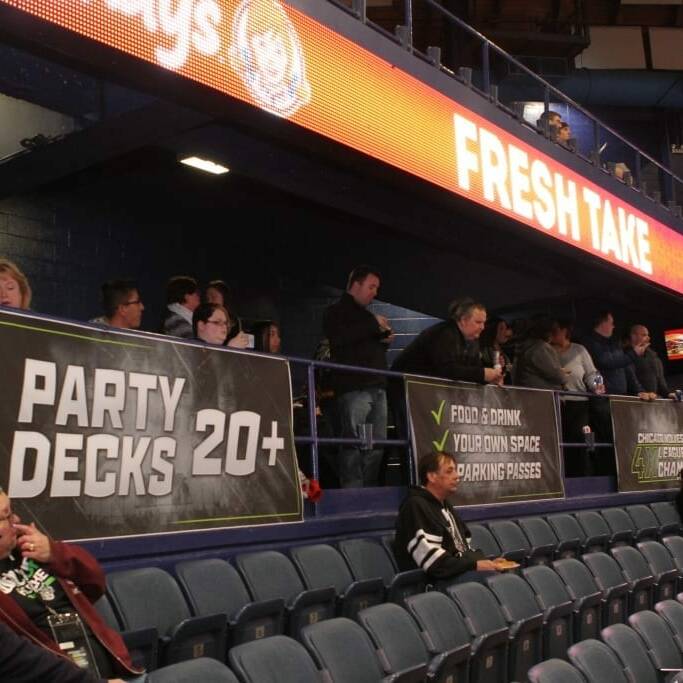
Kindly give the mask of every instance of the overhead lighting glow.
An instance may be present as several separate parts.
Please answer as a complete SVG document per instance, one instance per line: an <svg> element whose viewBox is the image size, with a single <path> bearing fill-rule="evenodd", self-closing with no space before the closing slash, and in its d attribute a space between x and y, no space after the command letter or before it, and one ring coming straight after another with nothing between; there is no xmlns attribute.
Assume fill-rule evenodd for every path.
<svg viewBox="0 0 683 683"><path fill-rule="evenodd" d="M184 164L201 170L213 174L218 175L228 173L230 169L222 165L206 159L195 156L180 159L180 162Z"/></svg>

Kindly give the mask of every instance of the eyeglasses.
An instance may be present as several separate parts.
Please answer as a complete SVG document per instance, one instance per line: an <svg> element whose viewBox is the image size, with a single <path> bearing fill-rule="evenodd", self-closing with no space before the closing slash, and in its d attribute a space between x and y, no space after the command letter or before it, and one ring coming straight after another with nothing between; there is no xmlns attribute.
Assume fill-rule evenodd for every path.
<svg viewBox="0 0 683 683"><path fill-rule="evenodd" d="M212 324L218 326L225 327L227 328L231 326L231 323L221 320L210 320L210 319L206 321L208 324Z"/></svg>
<svg viewBox="0 0 683 683"><path fill-rule="evenodd" d="M142 303L141 299L137 299L135 300L123 303L122 305L125 306L134 305L138 305L142 304Z"/></svg>

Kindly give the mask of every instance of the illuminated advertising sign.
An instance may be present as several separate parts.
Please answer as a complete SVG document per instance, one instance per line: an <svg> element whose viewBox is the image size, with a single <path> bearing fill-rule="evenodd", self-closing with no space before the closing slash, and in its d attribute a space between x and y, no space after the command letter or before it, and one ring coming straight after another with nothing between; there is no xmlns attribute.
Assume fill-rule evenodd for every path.
<svg viewBox="0 0 683 683"><path fill-rule="evenodd" d="M271 0L0 0L0 4L14 7L254 105L478 203L678 293L683 293L683 236L414 77L292 7Z"/></svg>
<svg viewBox="0 0 683 683"><path fill-rule="evenodd" d="M665 336L665 341L667 357L670 361L677 360L683 360L683 329L678 329L666 330L664 334Z"/></svg>

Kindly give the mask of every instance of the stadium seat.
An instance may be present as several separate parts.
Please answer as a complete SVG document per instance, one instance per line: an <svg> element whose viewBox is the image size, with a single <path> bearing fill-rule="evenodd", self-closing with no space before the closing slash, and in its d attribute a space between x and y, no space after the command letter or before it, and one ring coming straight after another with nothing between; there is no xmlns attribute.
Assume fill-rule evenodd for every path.
<svg viewBox="0 0 683 683"><path fill-rule="evenodd" d="M303 626L333 617L335 610L335 590L330 586L321 589L307 590L291 561L281 553L269 550L238 555L235 559L237 567L253 597L260 601L284 598L287 618L286 634L298 639Z"/></svg>
<svg viewBox="0 0 683 683"><path fill-rule="evenodd" d="M644 540L648 539L653 540L659 540L661 536L660 524L651 508L646 505L639 504L626 506L625 510L632 520L636 529L636 533L635 537L636 541Z"/></svg>
<svg viewBox="0 0 683 683"><path fill-rule="evenodd" d="M280 683L284 681L290 681L298 683L320 683L321 679L320 673L315 665L308 652L299 642L289 637L281 635L277 635L265 639L244 643L231 648L228 655L230 666L237 675L242 683Z"/></svg>
<svg viewBox="0 0 683 683"><path fill-rule="evenodd" d="M489 529L482 524L473 523L467 526L471 534L470 544L473 549L481 550L487 559L493 559L502 556L502 552L500 547Z"/></svg>
<svg viewBox="0 0 683 683"><path fill-rule="evenodd" d="M613 546L617 545L630 544L634 541L636 530L634 523L622 507L613 507L611 508L604 508L599 511L605 520L611 532L610 543Z"/></svg>
<svg viewBox="0 0 683 683"><path fill-rule="evenodd" d="M337 596L337 615L354 619L359 611L383 601L385 587L381 578L355 581L343 557L332 546L324 544L317 544L290 548L290 555L308 589L318 589L333 586Z"/></svg>
<svg viewBox="0 0 683 683"><path fill-rule="evenodd" d="M544 657L548 658L552 657L565 658L567 648L575 641L586 637L590 637L597 632L598 612L594 606L575 613L574 603L565 585L557 573L548 566L535 566L522 569L522 575L533 591L537 603L543 612L545 625L544 634ZM551 640L557 642L565 642L557 648L552 647ZM586 621L585 634L581 632L581 625ZM574 632L575 628L581 635L577 638ZM586 618L588 613L592 614L590 619ZM573 625L579 621L578 628Z"/></svg>
<svg viewBox="0 0 683 683"><path fill-rule="evenodd" d="M656 668L661 671L666 669L671 670L680 670L683 665L683 659L681 651L673 637L671 632L664 619L652 611L645 610L632 614L629 618L629 624L637 632L644 642L652 660Z"/></svg>
<svg viewBox="0 0 683 683"><path fill-rule="evenodd" d="M662 541L672 557L675 566L683 576L683 537L676 535L665 536Z"/></svg>
<svg viewBox="0 0 683 683"><path fill-rule="evenodd" d="M147 678L145 683L238 683L238 680L230 669L222 663L210 658L198 658L193 660L182 662L151 672Z"/></svg>
<svg viewBox="0 0 683 683"><path fill-rule="evenodd" d="M683 605L676 600L668 600L659 602L655 606L655 611L667 624L679 648L683 653Z"/></svg>
<svg viewBox="0 0 683 683"><path fill-rule="evenodd" d="M407 596L425 591L427 583L426 574L421 570L414 570L396 573L392 564L382 546L373 540L362 538L344 540L339 542L339 549L347 562L355 579L364 580L379 578L383 580L387 593L387 600L402 605Z"/></svg>
<svg viewBox="0 0 683 683"><path fill-rule="evenodd" d="M618 563L627 582L632 595L631 612L643 609L652 609L655 601L655 579L642 554L635 548L628 546L619 546L612 548L611 553Z"/></svg>
<svg viewBox="0 0 683 683"><path fill-rule="evenodd" d="M607 602L605 595L596 582L594 577L584 564L578 560L569 558L553 562L553 568L564 583L570 596L574 602L573 606L575 615L581 616L574 619L574 640L578 641L591 634L598 635L601 624L606 622L607 614L611 608L611 601ZM626 619L625 598L624 596L623 615L622 621ZM628 589L627 584L623 583L624 594ZM621 603L617 603L618 608L622 608Z"/></svg>
<svg viewBox="0 0 683 683"><path fill-rule="evenodd" d="M326 680L331 680L335 683L377 683L384 680L400 683L416 683L424 678L424 666L414 670L405 671L386 679L373 645L368 635L360 625L344 617L340 617L304 627L302 631L302 640Z"/></svg>
<svg viewBox="0 0 683 683"><path fill-rule="evenodd" d="M472 658L472 668L476 671L485 668L481 655L486 649L473 651L470 645L471 638L462 615L451 599L436 590L411 596L406 599L406 608L418 624L424 640L431 655L440 655L448 657L448 665L443 665L453 677L454 682L465 682L469 680L470 654ZM479 648L485 643L474 643ZM473 676L473 680L479 680L477 676Z"/></svg>
<svg viewBox="0 0 683 683"><path fill-rule="evenodd" d="M175 568L178 581L194 614L200 616L218 613L227 614L228 632L227 636L228 648L241 643L282 633L284 618L284 598L277 598L259 602L253 602L240 576L233 566L221 559L206 559L179 563Z"/></svg>
<svg viewBox="0 0 683 683"><path fill-rule="evenodd" d="M486 683L492 683L503 680L523 680L526 674L526 669L519 676L519 671L523 668L524 656L518 656L518 650L523 646L521 641L528 642L523 632L512 637L496 600L490 590L478 583L465 583L449 586L447 590L449 595L453 599L463 615L472 640L472 651L483 665L472 669L472 679ZM533 642L533 634L528 640L529 645ZM510 665L519 663L519 668Z"/></svg>
<svg viewBox="0 0 683 683"><path fill-rule="evenodd" d="M606 553L598 552L596 553L589 553L582 556L582 561L592 574L597 585L603 596L604 602L602 626L606 626L617 623L625 623L632 606L632 594L619 565L614 558Z"/></svg>
<svg viewBox="0 0 683 683"><path fill-rule="evenodd" d="M628 679L621 664L616 655L606 644L594 639L588 639L575 644L569 649L568 656L572 665L578 669L589 683L628 683L636 683L636 681Z"/></svg>
<svg viewBox="0 0 683 683"><path fill-rule="evenodd" d="M574 556L578 556L584 549L585 534L575 517L567 513L557 513L546 516L546 519L564 549L565 554L574 553Z"/></svg>
<svg viewBox="0 0 683 683"><path fill-rule="evenodd" d="M369 635L376 649L385 672L389 674L395 674L401 671L422 669L422 681L428 674L430 679L445 680L447 673L440 668L446 663L446 656L439 656L432 658L416 623L406 610L394 603L385 603L361 611L357 619Z"/></svg>
<svg viewBox="0 0 683 683"><path fill-rule="evenodd" d="M679 584L680 572L676 567L671 556L666 547L656 541L649 540L637 543L637 547L647 563L656 583L655 596L656 594L655 602L674 598L678 590Z"/></svg>
<svg viewBox="0 0 683 683"><path fill-rule="evenodd" d="M501 549L504 558L526 564L548 564L552 559L555 548L554 544L534 548L533 551L526 536L522 530L515 522L508 520L495 520L488 523L489 528Z"/></svg>
<svg viewBox="0 0 683 683"><path fill-rule="evenodd" d="M581 673L574 667L564 660L558 659L550 659L532 667L528 673L528 679L530 683L586 683L585 679Z"/></svg>
<svg viewBox="0 0 683 683"><path fill-rule="evenodd" d="M209 657L223 661L226 649L226 615L220 614L198 617L193 617L178 585L170 575L159 568L148 567L111 573L107 575L108 591L114 608L124 628L128 630L155 628L160 636L160 664L165 665L199 657Z"/></svg>
<svg viewBox="0 0 683 683"><path fill-rule="evenodd" d="M636 631L624 624L614 624L603 629L601 633L602 640L615 652L624 670L628 671L635 683L659 683L659 676L643 641Z"/></svg>
<svg viewBox="0 0 683 683"><path fill-rule="evenodd" d="M395 533L386 534L381 536L381 542L394 567L394 569L398 574L398 567L396 561L394 550Z"/></svg>
<svg viewBox="0 0 683 683"><path fill-rule="evenodd" d="M576 512L574 516L582 527L586 537L584 544L587 552L598 552L608 550L612 534L604 518L596 510L582 510Z"/></svg>
<svg viewBox="0 0 683 683"><path fill-rule="evenodd" d="M572 543L567 548L566 544L558 540L548 522L541 517L536 516L520 518L517 521L520 527L525 534L531 547L533 553L536 549L553 547L553 559L557 559L565 557L572 557L576 556L575 547Z"/></svg>
<svg viewBox="0 0 683 683"><path fill-rule="evenodd" d="M125 643L135 667L143 668L148 671L152 671L158 667L159 636L156 628L145 628L121 632L121 626L109 599L105 592L93 605L108 626L114 630L119 632Z"/></svg>
<svg viewBox="0 0 683 683"><path fill-rule="evenodd" d="M672 502L664 501L651 503L650 506L656 517L659 523L660 531L661 538L673 534L680 534L683 529L682 523L675 506Z"/></svg>

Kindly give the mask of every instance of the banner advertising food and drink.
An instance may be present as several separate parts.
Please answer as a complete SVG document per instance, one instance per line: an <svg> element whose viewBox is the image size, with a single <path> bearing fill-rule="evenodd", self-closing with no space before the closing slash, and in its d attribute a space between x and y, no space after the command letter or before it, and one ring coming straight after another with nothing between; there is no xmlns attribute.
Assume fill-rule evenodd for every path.
<svg viewBox="0 0 683 683"><path fill-rule="evenodd" d="M661 400L653 402L643 402L636 398L614 397L610 401L619 491L642 491L673 488L679 487L679 473L683 466L683 403Z"/></svg>
<svg viewBox="0 0 683 683"><path fill-rule="evenodd" d="M289 365L285 360L180 341L165 337L94 328L2 310L0 314L0 371L3 399L0 405L0 484L9 495L15 512L58 539L84 539L302 521L302 504L292 430L292 410Z"/></svg>
<svg viewBox="0 0 683 683"><path fill-rule="evenodd" d="M552 392L455 383L441 383L408 378L406 384L414 452L416 456L431 451L445 451L456 456L460 482L451 502L458 506L523 501L563 497L564 493L557 425L556 408Z"/></svg>

